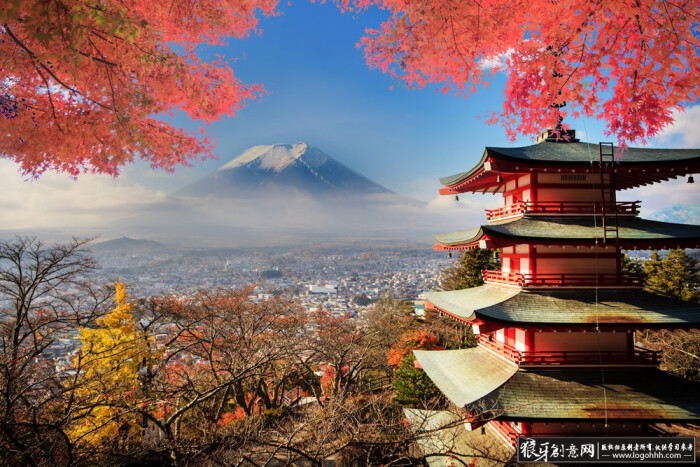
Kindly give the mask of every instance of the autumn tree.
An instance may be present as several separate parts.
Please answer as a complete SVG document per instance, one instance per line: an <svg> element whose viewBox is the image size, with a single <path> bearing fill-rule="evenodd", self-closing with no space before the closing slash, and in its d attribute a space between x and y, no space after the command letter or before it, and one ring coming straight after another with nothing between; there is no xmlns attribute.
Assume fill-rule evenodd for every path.
<svg viewBox="0 0 700 467"><path fill-rule="evenodd" d="M364 371L371 368L373 348L380 345L378 341L368 338L368 332L360 321L347 314L337 316L326 310L320 309L312 314L313 327L306 335L305 347L308 353L303 362L309 368L315 366L324 372L324 376L321 381L327 396L342 398L350 394L352 387L358 383Z"/></svg>
<svg viewBox="0 0 700 467"><path fill-rule="evenodd" d="M390 350L400 339L404 332L420 326L419 322L408 314L413 312L413 307L409 304L390 295L382 297L366 309L360 319L366 331L366 336L372 343L369 353L368 368L364 375L366 382L373 385L378 376L381 380L390 380L393 375L393 369L387 360L387 354Z"/></svg>
<svg viewBox="0 0 700 467"><path fill-rule="evenodd" d="M73 423L69 433L73 443L105 448L109 444L119 445L127 442L127 437L141 441L140 429L142 422L141 410L147 402L140 383L141 375L156 364L158 355L152 338L140 331L132 314L133 304L128 301L125 286L121 281L115 285L115 308L106 316L97 320L95 327L81 328L79 339L82 344L74 361L76 377L67 381L71 388L71 397L77 401L75 410L72 414Z"/></svg>
<svg viewBox="0 0 700 467"><path fill-rule="evenodd" d="M67 434L74 402L65 381L70 372L51 357L57 350L60 338L82 326L88 325L105 312L109 294L92 283L88 277L97 265L84 248L88 240L73 240L65 243L47 244L31 237L17 237L12 240L0 242L0 349L0 462L6 465L40 465L50 458L55 465L66 465L72 463L76 455Z"/></svg>
<svg viewBox="0 0 700 467"><path fill-rule="evenodd" d="M698 262L683 250L671 250L663 257L655 250L643 264L644 269L647 274L646 289L651 292L681 300L695 302L700 301L700 277L698 271ZM692 379L700 379L700 330L695 329L685 330L660 330L656 331L646 330L639 333L639 339L642 345L653 350L662 350L662 364L668 370L681 376Z"/></svg>
<svg viewBox="0 0 700 467"><path fill-rule="evenodd" d="M416 359L412 350L434 350L445 349L440 343L437 335L427 330L410 330L405 332L387 354L388 363L396 368L393 386L396 401L401 405L416 406L437 399L441 394L439 390L421 368L416 368Z"/></svg>
<svg viewBox="0 0 700 467"><path fill-rule="evenodd" d="M478 86L488 86L493 73L504 71L507 75L503 108L491 115L489 122L501 121L512 139L518 134L535 135L547 128L556 128L561 117L595 117L605 121L607 134L617 137L619 144L649 139L673 122L672 112L697 101L700 82L700 62L696 59L700 51L697 2L693 0L632 2L624 0L559 2L512 0L496 0L488 2L458 2L439 0L423 2L372 0L336 0L345 9L362 9L374 5L387 9L391 17L377 29L370 29L361 42L368 63L412 86L421 87L432 84L463 97L475 92Z"/></svg>
<svg viewBox="0 0 700 467"><path fill-rule="evenodd" d="M438 336L426 330L409 330L403 334L396 344L391 348L387 355L387 360L391 366L398 367L404 359L412 354L412 350L430 350L443 349L439 342Z"/></svg>
<svg viewBox="0 0 700 467"><path fill-rule="evenodd" d="M440 288L447 291L475 287L484 284L482 270L489 269L499 269L500 263L494 256L493 251L485 249L470 249L459 254L454 263L448 266L441 271L440 282Z"/></svg>
<svg viewBox="0 0 700 467"><path fill-rule="evenodd" d="M645 274L644 263L642 260L635 258L631 258L626 252L622 256L621 265L621 269L623 273L641 274Z"/></svg>
<svg viewBox="0 0 700 467"><path fill-rule="evenodd" d="M222 45L225 37L241 38L257 31L258 15L273 15L278 2L274 0L219 1L215 2L127 1L106 0L101 2L20 0L7 3L0 11L0 63L3 73L0 89L0 154L17 162L25 174L37 176L47 170L63 171L75 176L84 171L117 175L121 166L138 158L148 161L152 167L170 170L195 158L212 156L213 141L172 125L164 118L176 111L184 112L188 117L207 123L238 111L247 100L256 98L262 91L261 85L245 85L236 78L231 67L221 59L205 62L198 53L200 45Z"/></svg>
<svg viewBox="0 0 700 467"><path fill-rule="evenodd" d="M442 397L442 393L427 375L424 370L415 366L416 360L412 353L404 358L398 366L393 384L393 388L396 402L402 405L412 407L421 407Z"/></svg>
<svg viewBox="0 0 700 467"><path fill-rule="evenodd" d="M644 269L647 274L646 289L651 292L687 301L700 302L700 279L698 261L684 251L685 250L671 250L662 259L657 251L652 252L650 258L644 262Z"/></svg>
<svg viewBox="0 0 700 467"><path fill-rule="evenodd" d="M161 448L168 458L181 459L194 446L216 441L218 427L233 419L256 414L258 400L263 405L262 409L278 407L287 390L306 376L305 368L295 362L300 351L301 333L307 318L297 303L278 298L257 302L249 296L255 286L242 290L218 290L202 292L186 298L163 297L152 300L145 304L141 319L167 336L163 344L164 352L149 387L149 408L140 412L164 434Z"/></svg>

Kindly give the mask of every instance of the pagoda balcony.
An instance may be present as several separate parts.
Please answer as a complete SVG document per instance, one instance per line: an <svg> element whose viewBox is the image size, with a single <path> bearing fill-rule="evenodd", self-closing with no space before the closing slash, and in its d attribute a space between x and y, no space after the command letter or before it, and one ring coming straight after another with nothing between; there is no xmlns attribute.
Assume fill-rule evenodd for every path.
<svg viewBox="0 0 700 467"><path fill-rule="evenodd" d="M642 288L645 284L646 274L622 273L547 273L525 274L514 272L506 272L498 270L482 270L484 282L490 284L497 284L525 288L556 288L560 287L583 288L594 288L598 287L611 288Z"/></svg>
<svg viewBox="0 0 700 467"><path fill-rule="evenodd" d="M660 352L644 349L640 347L636 347L632 352L622 351L543 351L521 352L521 358L519 362L521 366L536 365L608 365L657 366L660 362Z"/></svg>
<svg viewBox="0 0 700 467"><path fill-rule="evenodd" d="M492 350L520 366L579 366L604 365L645 366L657 367L660 362L661 352L635 347L631 352L625 351L608 351L604 350L580 351L520 351L507 344L499 342L494 339L490 340L488 335L478 335L478 344Z"/></svg>
<svg viewBox="0 0 700 467"><path fill-rule="evenodd" d="M603 207L605 207L606 214L614 214L628 216L635 216L639 214L641 201L607 203L604 204L599 202L577 201L557 201L545 202L521 201L494 209L486 210L487 219L489 222L517 217L521 216L525 214L532 215L565 215L570 216L583 215L602 214Z"/></svg>

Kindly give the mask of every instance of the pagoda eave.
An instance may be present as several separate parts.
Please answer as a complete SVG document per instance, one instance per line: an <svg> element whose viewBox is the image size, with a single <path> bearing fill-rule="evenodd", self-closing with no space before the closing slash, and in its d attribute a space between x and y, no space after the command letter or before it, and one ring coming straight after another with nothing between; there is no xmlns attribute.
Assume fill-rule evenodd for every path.
<svg viewBox="0 0 700 467"><path fill-rule="evenodd" d="M492 406L499 419L538 421L552 420L559 422L570 421L603 420L646 422L697 422L700 418L700 400L696 396L699 385L654 368L649 368L605 371L598 369L521 369L508 381L472 406L480 408Z"/></svg>
<svg viewBox="0 0 700 467"><path fill-rule="evenodd" d="M447 244L438 243L433 245L433 251L457 251L477 249L489 249L502 248L522 244L531 244L535 245L545 243L552 246L569 246L576 247L584 245L593 248L597 246L609 246L635 251L679 249L700 249L700 242L694 239L689 241L667 240L659 240L651 241L647 239L633 239L619 240L599 238L573 240L564 238L556 239L537 237L504 237L498 238L490 238L486 244L481 243L484 239L467 243Z"/></svg>
<svg viewBox="0 0 700 467"><path fill-rule="evenodd" d="M694 424L698 422L698 417L665 418L661 417L655 418L642 418L638 416L614 416L610 415L606 418L604 414L597 417L580 416L582 417L562 417L558 418L552 417L528 417L503 415L495 417L495 420L512 422L533 423L577 423L581 424L588 423L603 423L607 422L645 424L663 423ZM544 436L552 434L541 434ZM530 436L538 436L534 434Z"/></svg>
<svg viewBox="0 0 700 467"><path fill-rule="evenodd" d="M476 312L470 317L464 318L439 307L433 306L440 315L465 325L478 326L480 334L487 334L500 329L515 327L528 331L539 332L559 332L563 333L580 332L598 332L599 330L626 333L641 330L685 330L697 328L697 323L661 323L639 322L619 322L615 323L605 322L589 322L585 323L575 322L554 324L550 322L518 322L495 319L484 314Z"/></svg>
<svg viewBox="0 0 700 467"><path fill-rule="evenodd" d="M688 329L697 327L700 322L700 305L657 295L641 290L601 290L560 288L545 290L508 288L486 284L475 288L452 291L430 293L427 298L431 306L445 316L465 324L483 326L482 334L504 327L515 327L536 331L562 330L591 331L601 328L606 330L667 329ZM567 314L560 311L567 310Z"/></svg>
<svg viewBox="0 0 700 467"><path fill-rule="evenodd" d="M467 192L491 192L485 187L490 187L497 192L503 191L502 179L498 182L498 176L531 173L550 173L573 174L599 173L598 162L598 146L593 147L584 143L541 143L536 145L518 148L487 148L477 165L467 172L444 177L440 181L446 187L440 190L440 194L457 194ZM616 176L616 189L629 189L700 172L700 150L651 150L636 148L629 148L624 152L617 152L622 156L613 169ZM685 153L684 158L668 160L668 154ZM561 157L553 156L557 152L562 152Z"/></svg>
<svg viewBox="0 0 700 467"><path fill-rule="evenodd" d="M606 239L603 235L602 219L590 217L563 217L525 216L520 218L488 224L465 230L434 235L434 239L441 247L434 247L436 251L481 248L500 248L521 244L568 246L588 246L592 247L602 244L629 249L653 249L700 248L700 226L660 222L633 217L622 217L617 220L617 233L610 233Z"/></svg>

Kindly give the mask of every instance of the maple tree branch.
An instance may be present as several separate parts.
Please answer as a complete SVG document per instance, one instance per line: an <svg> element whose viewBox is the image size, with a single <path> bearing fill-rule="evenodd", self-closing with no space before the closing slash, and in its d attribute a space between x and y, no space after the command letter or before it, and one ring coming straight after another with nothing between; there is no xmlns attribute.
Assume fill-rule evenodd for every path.
<svg viewBox="0 0 700 467"><path fill-rule="evenodd" d="M667 0L662 0L663 4L668 4L676 8L681 11L685 14L689 16L700 20L700 15L692 13L692 10L689 10L677 4Z"/></svg>
<svg viewBox="0 0 700 467"><path fill-rule="evenodd" d="M662 1L663 6L670 23L674 36L675 34L677 44L680 45L681 41L681 40L676 29L674 24L671 18L670 12L668 10L667 3L666 1Z"/></svg>
<svg viewBox="0 0 700 467"><path fill-rule="evenodd" d="M573 76L579 69L580 65L573 69L566 79L559 88L557 95L560 95L565 86L566 86ZM579 62L582 62L584 56L586 45L586 40L588 36L587 32L582 42L581 53L579 58Z"/></svg>
<svg viewBox="0 0 700 467"><path fill-rule="evenodd" d="M18 38L11 31L7 24L2 24L3 27L12 40L24 50L25 50L35 64L38 72L39 67L43 68L56 82L68 90L86 99L90 102L107 110L111 110L107 106L81 94L78 90L66 84L61 80L44 64L38 60L36 54L31 50Z"/></svg>
<svg viewBox="0 0 700 467"><path fill-rule="evenodd" d="M41 72L37 66L36 70L39 75L45 83L46 90L52 113L53 118L59 130L63 133L65 133L59 122L58 118L56 114L56 110L53 102L51 88L50 90L50 85L47 80Z"/></svg>
<svg viewBox="0 0 700 467"><path fill-rule="evenodd" d="M464 62L468 69L472 68L471 67L471 66L466 60L460 51L457 43L456 34L454 28L454 18L451 16L450 18L452 34L455 50L463 62Z"/></svg>

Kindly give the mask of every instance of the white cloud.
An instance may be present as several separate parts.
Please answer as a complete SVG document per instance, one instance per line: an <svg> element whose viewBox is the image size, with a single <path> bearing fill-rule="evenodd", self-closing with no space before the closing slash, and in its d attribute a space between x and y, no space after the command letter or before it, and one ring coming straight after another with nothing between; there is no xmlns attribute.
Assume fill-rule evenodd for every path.
<svg viewBox="0 0 700 467"><path fill-rule="evenodd" d="M453 230L459 230L474 227L486 223L486 217L485 210L503 206L503 200L502 195L498 194L494 196L479 194L470 194L464 193L459 195L459 201L456 201L454 195L448 196L438 196L432 199L424 209L429 213L442 218L441 227Z"/></svg>
<svg viewBox="0 0 700 467"><path fill-rule="evenodd" d="M700 105L696 105L688 108L683 112L677 111L673 113L674 124L663 130L658 137L659 142L666 144L673 144L680 147L693 148L700 146Z"/></svg>
<svg viewBox="0 0 700 467"><path fill-rule="evenodd" d="M490 70L495 68L499 71L505 71L507 66L507 59L513 51L513 49L508 49L508 51L504 53L489 57L484 58L479 61L479 65L481 69L486 70Z"/></svg>
<svg viewBox="0 0 700 467"><path fill-rule="evenodd" d="M618 196L618 201L627 201L642 200L641 214L643 217L662 209L677 205L697 204L699 188L697 182L693 184L688 184L686 176L681 178L658 184L649 185L634 189L622 191Z"/></svg>
<svg viewBox="0 0 700 467"><path fill-rule="evenodd" d="M3 195L0 199L0 225L4 229L67 229L100 231L137 207L149 204L163 196L162 192L151 190L131 182L123 176L117 179L104 175L82 175L77 181L57 173L46 173L37 181L28 181L17 171L17 165L8 160L0 160L0 184L3 188Z"/></svg>

